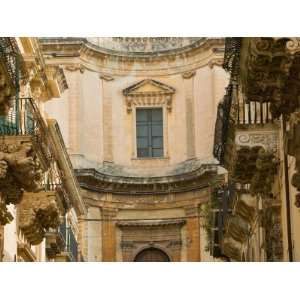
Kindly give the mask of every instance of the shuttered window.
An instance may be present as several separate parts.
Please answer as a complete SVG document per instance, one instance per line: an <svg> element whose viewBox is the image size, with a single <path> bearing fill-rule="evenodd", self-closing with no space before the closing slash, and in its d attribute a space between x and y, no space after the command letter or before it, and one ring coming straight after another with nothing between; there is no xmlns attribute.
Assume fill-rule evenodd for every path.
<svg viewBox="0 0 300 300"><path fill-rule="evenodd" d="M137 144L137 157L163 157L163 123L162 108L145 109L141 109L137 108L136 111L136 122Z"/></svg>

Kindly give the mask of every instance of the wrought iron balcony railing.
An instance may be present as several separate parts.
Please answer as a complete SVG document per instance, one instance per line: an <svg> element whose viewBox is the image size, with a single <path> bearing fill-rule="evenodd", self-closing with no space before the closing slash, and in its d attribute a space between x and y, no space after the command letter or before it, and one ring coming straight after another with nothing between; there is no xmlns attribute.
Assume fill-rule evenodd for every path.
<svg viewBox="0 0 300 300"><path fill-rule="evenodd" d="M0 56L1 60L4 64L8 74L10 78L11 84L15 86L17 90L18 89L20 73L19 72L20 68L19 67L20 61L21 55L20 57L19 51L14 38L6 37L0 37Z"/></svg>
<svg viewBox="0 0 300 300"><path fill-rule="evenodd" d="M55 253L57 254L61 252L67 253L68 260L72 262L78 261L78 244L72 229L66 225L66 221L65 221L56 229L49 229L48 234L50 236L54 234L55 234L57 238L56 240L58 244L59 243L60 250ZM49 258L53 258L56 256L54 255ZM52 252L48 251L48 253L52 254L53 250Z"/></svg>
<svg viewBox="0 0 300 300"><path fill-rule="evenodd" d="M234 185L226 185L222 187L214 189L214 207L212 211L213 225L211 229L211 243L210 252L212 256L217 257L221 257L223 256L221 248L221 244L224 236L225 224L227 217L231 214L232 208L232 204L235 194Z"/></svg>
<svg viewBox="0 0 300 300"><path fill-rule="evenodd" d="M46 130L46 126L45 122L42 117L37 106L32 98L15 98L9 111L7 116L0 116L0 135L41 135L45 134Z"/></svg>
<svg viewBox="0 0 300 300"><path fill-rule="evenodd" d="M63 237L65 242L65 252L68 252L69 257L72 262L78 261L78 244L74 234L72 228L67 226L65 221L63 224L61 224L58 230Z"/></svg>

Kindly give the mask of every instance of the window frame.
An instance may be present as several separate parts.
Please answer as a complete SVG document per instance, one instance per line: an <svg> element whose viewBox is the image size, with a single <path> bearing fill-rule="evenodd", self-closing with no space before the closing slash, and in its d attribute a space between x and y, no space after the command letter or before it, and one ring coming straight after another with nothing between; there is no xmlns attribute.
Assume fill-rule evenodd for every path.
<svg viewBox="0 0 300 300"><path fill-rule="evenodd" d="M167 127L168 129L167 122L167 116L168 112L166 106L164 105L155 105L151 106L135 106L132 112L133 112L132 116L133 138L133 144L132 159L144 160L149 159L147 160L158 159L164 159L168 158L168 151L167 147L168 145L167 140L168 136ZM137 110L139 110L140 109L161 109L162 111L162 125L163 137L162 135L163 141L162 149L163 151L162 156L157 157L153 156L138 156L137 153L138 148L137 147Z"/></svg>
<svg viewBox="0 0 300 300"><path fill-rule="evenodd" d="M164 137L163 128L163 108L159 107L155 107L151 108L136 108L136 128L137 132L136 136L137 146L137 158L159 158L164 157L164 150L163 135ZM143 120L138 120L138 113L144 113L145 119ZM139 139L145 141L145 147L139 147L140 143L139 144ZM139 127L145 129L144 135L139 133L138 135ZM155 139L160 139L159 146L155 146ZM155 120L154 115L155 117L155 111L158 112L159 118ZM148 155L144 155L138 153L144 151ZM159 132L155 134L155 129L156 125Z"/></svg>

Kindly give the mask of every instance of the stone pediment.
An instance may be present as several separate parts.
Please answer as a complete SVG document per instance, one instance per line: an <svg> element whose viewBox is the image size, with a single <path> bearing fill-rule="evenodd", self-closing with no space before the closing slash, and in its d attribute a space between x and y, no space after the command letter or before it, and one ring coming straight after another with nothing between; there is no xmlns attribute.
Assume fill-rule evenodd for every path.
<svg viewBox="0 0 300 300"><path fill-rule="evenodd" d="M145 79L123 90L123 93L126 99L127 111L131 112L133 106L161 106L166 105L168 110L171 111L172 107L172 96L175 92L175 89L167 85L157 81L150 79Z"/></svg>
<svg viewBox="0 0 300 300"><path fill-rule="evenodd" d="M173 94L175 91L175 89L163 83L150 79L145 79L123 90L123 94L126 96L138 96L142 94Z"/></svg>

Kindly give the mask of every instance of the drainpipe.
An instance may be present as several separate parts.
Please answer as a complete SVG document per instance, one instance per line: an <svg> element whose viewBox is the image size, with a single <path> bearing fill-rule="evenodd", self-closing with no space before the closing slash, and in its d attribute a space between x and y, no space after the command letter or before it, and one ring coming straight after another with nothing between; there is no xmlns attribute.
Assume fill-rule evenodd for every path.
<svg viewBox="0 0 300 300"><path fill-rule="evenodd" d="M284 155L284 172L285 184L286 204L286 210L287 230L288 249L288 253L289 261L293 263L293 255L292 234L291 221L290 194L289 183L288 162L288 156L286 152L285 146L286 134L286 117L283 113L282 118L283 139L284 145L283 149Z"/></svg>

